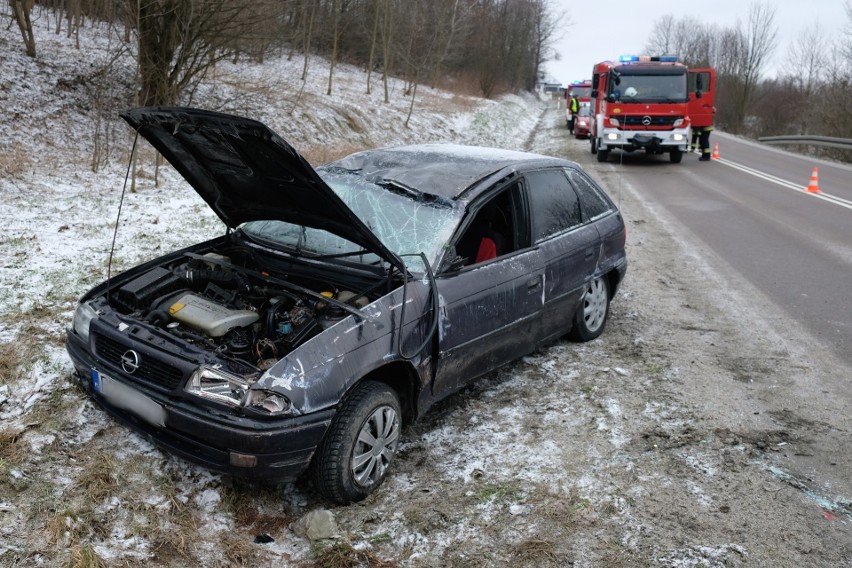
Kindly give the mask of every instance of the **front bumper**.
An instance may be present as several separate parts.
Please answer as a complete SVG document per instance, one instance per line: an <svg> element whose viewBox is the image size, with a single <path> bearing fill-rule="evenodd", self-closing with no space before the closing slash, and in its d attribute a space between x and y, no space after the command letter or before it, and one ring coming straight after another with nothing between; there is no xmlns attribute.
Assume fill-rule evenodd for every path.
<svg viewBox="0 0 852 568"><path fill-rule="evenodd" d="M618 148L629 151L640 149L645 149L646 151L667 152L674 150L686 151L690 140L690 128L684 128L662 131L646 131L622 130L614 128L605 128L602 132L600 143L600 147L606 149Z"/></svg>
<svg viewBox="0 0 852 568"><path fill-rule="evenodd" d="M252 480L283 481L293 480L306 470L333 417L334 409L322 411L303 416L264 420L235 415L225 410L192 403L178 396L172 396L122 379L123 372L105 361L98 360L91 352L87 343L70 328L67 333L66 346L83 388L94 401L116 420L170 453L219 473ZM157 405L162 408L163 425L158 424L143 412L129 410L113 404L93 388L92 375L93 369L124 385L128 385L147 406Z"/></svg>

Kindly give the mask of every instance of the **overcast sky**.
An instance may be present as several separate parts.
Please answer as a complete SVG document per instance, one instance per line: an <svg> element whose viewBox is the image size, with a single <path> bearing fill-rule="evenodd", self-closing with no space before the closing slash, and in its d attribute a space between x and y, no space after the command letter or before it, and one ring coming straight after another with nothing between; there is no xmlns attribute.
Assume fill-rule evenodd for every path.
<svg viewBox="0 0 852 568"><path fill-rule="evenodd" d="M584 1L552 0L554 6L567 14L570 25L566 29L563 38L554 44L561 55L561 61L547 61L545 68L555 81L565 85L575 80L590 79L593 64L607 60L616 60L620 55L629 54L639 55L650 37L655 23L664 15L672 15L677 20L690 16L703 23L726 27L735 27L738 21L747 22L750 7L754 2L747 0L700 0L647 2L642 0L612 0L602 3ZM776 75L787 53L787 46L797 38L801 32L817 24L827 39L837 40L849 24L844 8L845 0L773 0L762 2L776 9L774 22L777 29L777 44L767 75Z"/></svg>

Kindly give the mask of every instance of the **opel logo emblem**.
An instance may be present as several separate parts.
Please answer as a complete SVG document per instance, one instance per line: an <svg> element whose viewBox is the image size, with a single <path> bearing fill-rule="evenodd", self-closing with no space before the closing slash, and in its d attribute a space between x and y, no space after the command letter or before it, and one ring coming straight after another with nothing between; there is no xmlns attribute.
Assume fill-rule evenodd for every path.
<svg viewBox="0 0 852 568"><path fill-rule="evenodd" d="M652 118L649 116L644 116L642 119L642 123L644 126L648 126L651 125L652 121Z"/></svg>
<svg viewBox="0 0 852 568"><path fill-rule="evenodd" d="M121 357L121 366L124 371L128 374L133 374L139 367L139 355L133 350L127 350Z"/></svg>

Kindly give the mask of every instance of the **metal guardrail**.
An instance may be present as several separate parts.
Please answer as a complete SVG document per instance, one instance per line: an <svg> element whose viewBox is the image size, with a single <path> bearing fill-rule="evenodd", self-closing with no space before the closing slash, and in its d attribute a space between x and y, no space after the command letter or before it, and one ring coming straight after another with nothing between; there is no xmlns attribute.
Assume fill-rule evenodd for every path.
<svg viewBox="0 0 852 568"><path fill-rule="evenodd" d="M841 138L821 136L799 135L786 135L780 136L761 137L757 139L761 142L772 145L781 144L806 144L852 150L852 139Z"/></svg>

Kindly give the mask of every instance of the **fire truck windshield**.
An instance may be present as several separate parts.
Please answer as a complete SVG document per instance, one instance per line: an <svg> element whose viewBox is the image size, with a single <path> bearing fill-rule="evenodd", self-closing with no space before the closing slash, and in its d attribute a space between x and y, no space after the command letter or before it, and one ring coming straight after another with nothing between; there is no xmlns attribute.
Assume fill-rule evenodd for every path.
<svg viewBox="0 0 852 568"><path fill-rule="evenodd" d="M571 93L579 99L587 98L591 98L591 90L592 90L590 86L579 86L573 85L569 87L570 94Z"/></svg>
<svg viewBox="0 0 852 568"><path fill-rule="evenodd" d="M625 102L662 103L680 103L688 101L687 90L687 77L684 73L676 74L631 74L631 70L627 69L620 72L618 84L610 83L610 100Z"/></svg>

